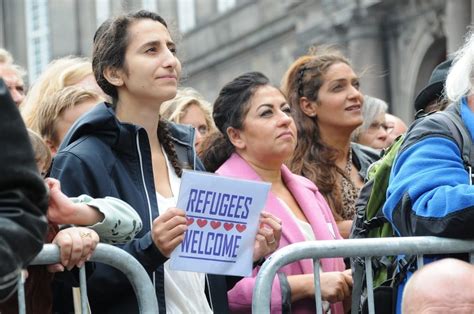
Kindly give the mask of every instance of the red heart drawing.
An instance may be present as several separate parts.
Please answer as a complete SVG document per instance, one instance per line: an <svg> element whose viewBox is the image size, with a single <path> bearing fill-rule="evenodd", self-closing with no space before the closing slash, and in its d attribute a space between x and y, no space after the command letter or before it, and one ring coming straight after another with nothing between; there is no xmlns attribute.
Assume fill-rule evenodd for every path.
<svg viewBox="0 0 474 314"><path fill-rule="evenodd" d="M220 227L221 226L221 222L215 221L211 221L211 222L210 224L213 229L216 229Z"/></svg>
<svg viewBox="0 0 474 314"><path fill-rule="evenodd" d="M224 229L228 231L232 229L234 225L233 223L224 223Z"/></svg>
<svg viewBox="0 0 474 314"><path fill-rule="evenodd" d="M203 228L207 223L207 220L205 219L197 219L197 223L199 227Z"/></svg>
<svg viewBox="0 0 474 314"><path fill-rule="evenodd" d="M193 218L187 218L187 224L188 226L192 224L193 224L194 220Z"/></svg>
<svg viewBox="0 0 474 314"><path fill-rule="evenodd" d="M237 231L241 232L240 233L244 231L246 229L246 225L244 224L237 224L236 227Z"/></svg>

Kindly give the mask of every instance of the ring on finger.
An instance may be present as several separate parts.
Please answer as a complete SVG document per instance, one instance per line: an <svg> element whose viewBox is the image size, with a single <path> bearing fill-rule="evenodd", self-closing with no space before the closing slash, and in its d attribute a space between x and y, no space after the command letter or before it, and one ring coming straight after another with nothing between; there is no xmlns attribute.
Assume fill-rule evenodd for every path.
<svg viewBox="0 0 474 314"><path fill-rule="evenodd" d="M276 241L274 237L272 240L267 242L269 245L274 244Z"/></svg>
<svg viewBox="0 0 474 314"><path fill-rule="evenodd" d="M91 232L81 232L80 235L81 238L87 238L85 237L92 238Z"/></svg>

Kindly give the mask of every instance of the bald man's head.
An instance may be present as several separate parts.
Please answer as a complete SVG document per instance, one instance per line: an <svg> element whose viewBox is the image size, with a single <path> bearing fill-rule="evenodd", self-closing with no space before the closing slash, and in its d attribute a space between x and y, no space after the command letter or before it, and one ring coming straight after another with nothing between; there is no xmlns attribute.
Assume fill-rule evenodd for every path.
<svg viewBox="0 0 474 314"><path fill-rule="evenodd" d="M386 141L386 147L390 146L399 135L405 133L407 129L407 127L405 123L398 117L388 113L386 113L385 116L385 124L387 128L387 133L388 133Z"/></svg>
<svg viewBox="0 0 474 314"><path fill-rule="evenodd" d="M474 266L468 263L455 259L444 259L429 264L414 273L408 282L404 290L402 305L402 314L408 314L431 313L474 313Z"/></svg>

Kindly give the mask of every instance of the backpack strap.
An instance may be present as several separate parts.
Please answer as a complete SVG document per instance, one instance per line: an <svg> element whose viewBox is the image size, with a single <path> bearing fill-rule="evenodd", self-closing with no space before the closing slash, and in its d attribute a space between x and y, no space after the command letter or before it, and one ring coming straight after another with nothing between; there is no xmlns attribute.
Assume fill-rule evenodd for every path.
<svg viewBox="0 0 474 314"><path fill-rule="evenodd" d="M460 149L464 166L469 175L469 183L472 185L474 181L471 160L474 160L474 150L472 150L472 139L468 130L467 130L461 117L453 112L449 111L441 111L439 117L445 122L454 138L457 144Z"/></svg>
<svg viewBox="0 0 474 314"><path fill-rule="evenodd" d="M363 289L365 281L365 263L362 258L358 257L352 261L352 274L353 282L352 293L351 310L351 314L356 314L360 313L361 299Z"/></svg>

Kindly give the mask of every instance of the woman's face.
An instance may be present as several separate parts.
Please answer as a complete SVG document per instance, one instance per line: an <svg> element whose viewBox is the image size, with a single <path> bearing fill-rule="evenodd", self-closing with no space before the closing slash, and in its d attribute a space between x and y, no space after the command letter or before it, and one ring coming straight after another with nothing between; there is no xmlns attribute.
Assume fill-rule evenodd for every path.
<svg viewBox="0 0 474 314"><path fill-rule="evenodd" d="M250 101L248 111L243 122L242 130L236 130L238 133L238 140L233 143L238 151L243 157L264 165L274 165L278 167L293 154L297 141L297 130L293 119L291 116L291 109L285 98L277 88L269 85L258 87Z"/></svg>
<svg viewBox="0 0 474 314"><path fill-rule="evenodd" d="M87 112L94 108L97 104L101 102L101 99L88 99L64 110L63 110L54 123L54 130L55 138L50 147L54 158L54 156L58 150L61 143L65 137L67 133L76 120Z"/></svg>
<svg viewBox="0 0 474 314"><path fill-rule="evenodd" d="M195 131L196 137L195 146L199 151L199 146L202 141L203 137L208 133L209 129L207 124L205 112L196 104L191 104L186 108L184 115L180 120L180 124L185 124L193 126L195 128L196 132Z"/></svg>
<svg viewBox="0 0 474 314"><path fill-rule="evenodd" d="M139 19L128 26L128 36L130 39L126 50L124 67L118 71L121 84L118 87L120 97L124 96L145 103L160 104L166 100L172 99L176 94L178 80L181 72L181 65L176 56L176 48L174 43L171 38L167 28L159 22L149 19Z"/></svg>
<svg viewBox="0 0 474 314"><path fill-rule="evenodd" d="M328 128L329 129L347 129L351 132L363 123L362 111L363 97L359 90L359 80L350 66L345 63L340 62L332 65L328 68L326 73L323 77L323 83L319 90L317 103L315 107L315 111L320 129Z"/></svg>
<svg viewBox="0 0 474 314"><path fill-rule="evenodd" d="M388 134L387 131L387 127L385 123L385 114L381 113L371 124L366 131L360 134L358 141L359 143L376 149L381 149L385 148Z"/></svg>

